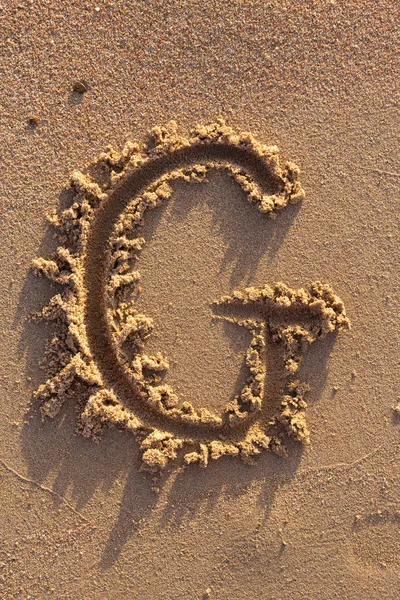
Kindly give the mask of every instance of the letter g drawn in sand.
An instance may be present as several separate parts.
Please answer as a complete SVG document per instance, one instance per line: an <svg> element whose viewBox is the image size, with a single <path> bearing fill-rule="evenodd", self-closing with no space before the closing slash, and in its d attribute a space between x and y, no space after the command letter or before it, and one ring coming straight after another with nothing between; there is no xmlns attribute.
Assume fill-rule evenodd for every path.
<svg viewBox="0 0 400 600"><path fill-rule="evenodd" d="M43 310L43 318L57 320L61 333L53 342L52 355L60 357L59 371L36 391L43 416L55 417L72 388L80 385L82 400L78 428L84 436L97 436L104 425L115 425L135 434L140 445L144 468L153 471L163 469L184 447L184 460L187 464L198 462L205 467L210 460L226 455L237 455L248 461L265 449L282 455L286 453L286 442L290 437L306 444L309 438L305 417L307 385L296 377L306 347L329 333L349 326L343 303L326 283L315 282L307 289L292 289L282 283L237 291L216 303L217 309L234 305L259 307L262 319L224 317L246 327L252 335L246 358L249 376L240 392L219 415L180 399L170 386L160 383L160 375L168 369L168 361L161 355L145 354L145 342L153 328L152 319L136 310L131 294L141 277L134 264L145 241L140 235L146 212L171 198L173 181L204 182L210 169L225 170L246 193L248 199L261 214L273 217L288 204L297 202L305 196L298 180L299 168L290 162L281 167L276 146L264 146L248 133L236 132L219 119L214 125L196 127L187 138L180 135L175 122L152 130L150 143L128 142L120 153L108 147L85 173L75 172L70 180L75 196L71 207L53 216L51 220L58 230L61 243L52 260L35 259L34 269L64 286L62 293L55 295ZM272 420L263 411L265 370L265 335L283 346L286 387L279 410Z"/></svg>

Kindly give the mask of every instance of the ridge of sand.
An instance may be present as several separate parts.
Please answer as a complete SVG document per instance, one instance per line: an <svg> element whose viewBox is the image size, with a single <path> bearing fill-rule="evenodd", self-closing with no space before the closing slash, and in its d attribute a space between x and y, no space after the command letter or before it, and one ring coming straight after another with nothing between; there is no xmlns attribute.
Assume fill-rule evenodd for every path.
<svg viewBox="0 0 400 600"><path fill-rule="evenodd" d="M196 462L204 466L223 455L238 455L247 462L264 449L283 455L287 453L286 442L290 437L304 444L310 440L305 417L307 385L295 377L304 353L310 344L336 330L350 327L344 305L328 284L313 282L309 289L292 289L282 283L235 292L216 303L216 310L231 306L257 306L261 313L260 320L219 315L247 328L253 337L246 355L248 379L240 392L219 415L180 399L171 387L162 383L162 375L168 368L168 360L160 353L150 356L145 353L145 342L153 328L152 319L136 310L132 295L138 288L140 273L135 267L137 256L146 241L140 235L145 213L171 198L173 182L179 180L196 183L204 182L210 169L224 169L233 177L259 212L272 218L289 203L296 203L304 197L297 166L291 163L280 165L277 147L260 144L250 133L234 132L222 119L210 125L196 127L187 139L179 133L175 121L151 131L149 144L128 141L120 153L109 147L84 173L74 172L71 178L74 200L71 207L51 217L61 243L51 260L39 258L34 261L34 270L65 286L42 311L42 317L58 322L59 332L50 342L46 357L50 377L36 392L43 417L55 417L68 395L76 394L79 409L78 430L86 437L97 437L104 425L115 425L134 433L140 444L144 469L155 471L163 469L183 446L185 464ZM283 365L286 387L278 414L266 421L262 413L265 373L265 337L268 333L283 349Z"/></svg>

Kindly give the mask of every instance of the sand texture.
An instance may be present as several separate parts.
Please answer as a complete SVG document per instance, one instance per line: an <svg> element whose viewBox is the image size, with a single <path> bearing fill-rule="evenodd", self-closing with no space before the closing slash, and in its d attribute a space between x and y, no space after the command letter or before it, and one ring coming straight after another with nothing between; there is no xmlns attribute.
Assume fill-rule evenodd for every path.
<svg viewBox="0 0 400 600"><path fill-rule="evenodd" d="M0 597L30 599L250 600L397 599L400 593L399 414L399 185L397 9L391 2L263 2L166 1L89 3L12 1L0 7L1 40L0 119L1 156L0 215L0 317L2 340L0 348L0 510Z"/></svg>
<svg viewBox="0 0 400 600"><path fill-rule="evenodd" d="M146 243L141 232L146 211L153 210L172 197L174 180L205 183L208 170L223 169L237 182L261 214L272 216L289 204L295 204L305 196L298 180L299 168L290 162L280 167L277 147L261 145L250 133L236 132L221 119L212 125L196 127L188 139L179 134L177 124L171 121L166 127L155 127L150 134L151 143L146 146L129 141L120 152L110 148L89 167L88 174L74 172L71 179L73 197L71 206L50 217L61 243L51 260L34 259L34 272L64 286L64 293L53 296L40 315L45 319L56 322L60 331L50 342L46 355L51 377L34 392L40 403L43 417L55 417L76 386L81 386L79 429L85 437L96 436L105 424L116 425L136 434L142 451L143 467L151 471L163 470L183 445L195 446L183 456L186 464L197 462L206 467L209 460L226 455L240 455L246 462L265 448L281 455L286 455L285 437L292 437L305 444L310 440L305 418L305 384L294 378L307 347L313 342L349 325L343 303L327 284L313 283L310 290L292 290L282 283L257 289L251 287L223 298L219 305L240 306L259 306L265 314L257 319L229 318L251 331L251 341L246 354L248 377L239 394L228 402L220 416L202 407L197 409L187 399L181 402L173 388L163 383L159 375L169 369L168 360L161 354L145 354L145 343L153 328L152 319L136 310L133 295L141 276L136 267L138 253ZM277 415L267 420L262 411L265 375L265 336L268 332L272 340L283 345L283 371L287 379L283 398ZM267 194L247 170L257 167L259 180L263 176L275 193ZM151 426L154 416L158 417L159 427ZM122 381L125 385L108 384L107 373L111 382ZM90 171L98 173L96 182Z"/></svg>

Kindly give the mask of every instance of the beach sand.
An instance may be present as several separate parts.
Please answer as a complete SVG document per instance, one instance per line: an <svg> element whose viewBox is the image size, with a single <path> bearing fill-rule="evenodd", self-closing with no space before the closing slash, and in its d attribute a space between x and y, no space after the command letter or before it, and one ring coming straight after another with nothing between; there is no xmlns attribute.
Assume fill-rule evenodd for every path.
<svg viewBox="0 0 400 600"><path fill-rule="evenodd" d="M208 2L45 2L4 2L0 7L1 40L0 119L1 160L0 207L0 398L2 418L0 422L0 594L1 598L216 600L396 599L400 591L399 414L399 303L399 187L397 15L392 2ZM154 331L145 346L146 354L162 352L170 363L166 382L195 408L221 414L247 381L245 358L254 330L217 318L212 304L236 291L284 282L291 290L310 289L312 282L325 281L343 301L352 329L318 339L304 354L298 377L309 385L306 414L307 432L286 419L287 457L268 441L256 458L244 450L239 432L224 440L235 455L202 462L204 440L209 444L215 433L198 434L193 416L182 425L182 413L148 417L142 405L140 417L149 426L173 430L174 440L186 440L166 462L143 460L143 436L117 427L104 427L95 441L92 414L82 423L82 389L69 390L57 414L42 421L43 398L33 396L50 374L39 367L56 326L29 316L42 310L63 286L35 276L32 264L37 257L51 258L59 243L45 216L72 205L71 173L86 170L108 145L121 150L127 140L147 141L151 130L175 120L183 137L197 126L214 123L221 118L236 132L251 132L262 145L278 146L280 166L289 161L298 165L305 198L280 210L274 219L261 213L226 169L210 169L205 182L175 181L169 198L147 215L141 232L146 242L136 262L142 279L135 307L154 321ZM263 408L268 419L280 414L286 382L282 347L266 336ZM95 348L95 364L113 371L106 348ZM102 290L95 273L82 270L84 286ZM108 390L110 373L100 382L91 371L91 384ZM91 344L96 343L96 315L91 315ZM51 354L55 374L60 371L60 354Z"/></svg>

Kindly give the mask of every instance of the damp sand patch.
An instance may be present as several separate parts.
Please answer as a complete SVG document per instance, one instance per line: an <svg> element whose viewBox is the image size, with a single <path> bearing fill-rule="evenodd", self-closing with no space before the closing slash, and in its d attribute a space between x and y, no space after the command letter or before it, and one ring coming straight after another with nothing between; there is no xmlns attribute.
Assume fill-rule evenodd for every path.
<svg viewBox="0 0 400 600"><path fill-rule="evenodd" d="M75 197L70 207L50 217L60 243L52 259L37 258L34 262L34 271L63 286L63 291L55 295L41 313L42 317L57 323L57 334L50 340L46 354L49 378L36 392L43 418L55 417L68 397L76 398L78 418L77 429L86 437L98 437L105 426L112 425L133 433L139 442L144 468L153 471L162 469L182 451L186 464L197 463L203 466L224 455L236 455L249 462L264 449L285 456L289 438L307 444L309 436L305 415L307 385L298 378L298 370L308 345L335 331L350 327L344 304L327 283L315 282L306 289L292 289L282 283L236 291L215 301L215 309L249 306L257 307L261 318L221 317L247 328L251 341L245 357L248 377L240 392L217 414L180 397L162 378L169 368L168 358L160 352L147 354L145 345L153 329L152 318L138 310L134 300L140 281L137 258L146 241L141 235L146 213L172 198L174 181L182 180L194 184L206 182L210 170L223 170L233 178L262 218L275 218L279 211L302 200L304 193L300 184L298 167L290 162L280 165L278 147L261 144L249 133L237 132L220 120L210 125L197 127L186 137L180 134L175 121L151 131L148 143L128 142L120 152L108 147L84 173L74 171L70 183ZM263 410L266 369L265 352L265 335L283 348L285 389L277 415L266 420Z"/></svg>

